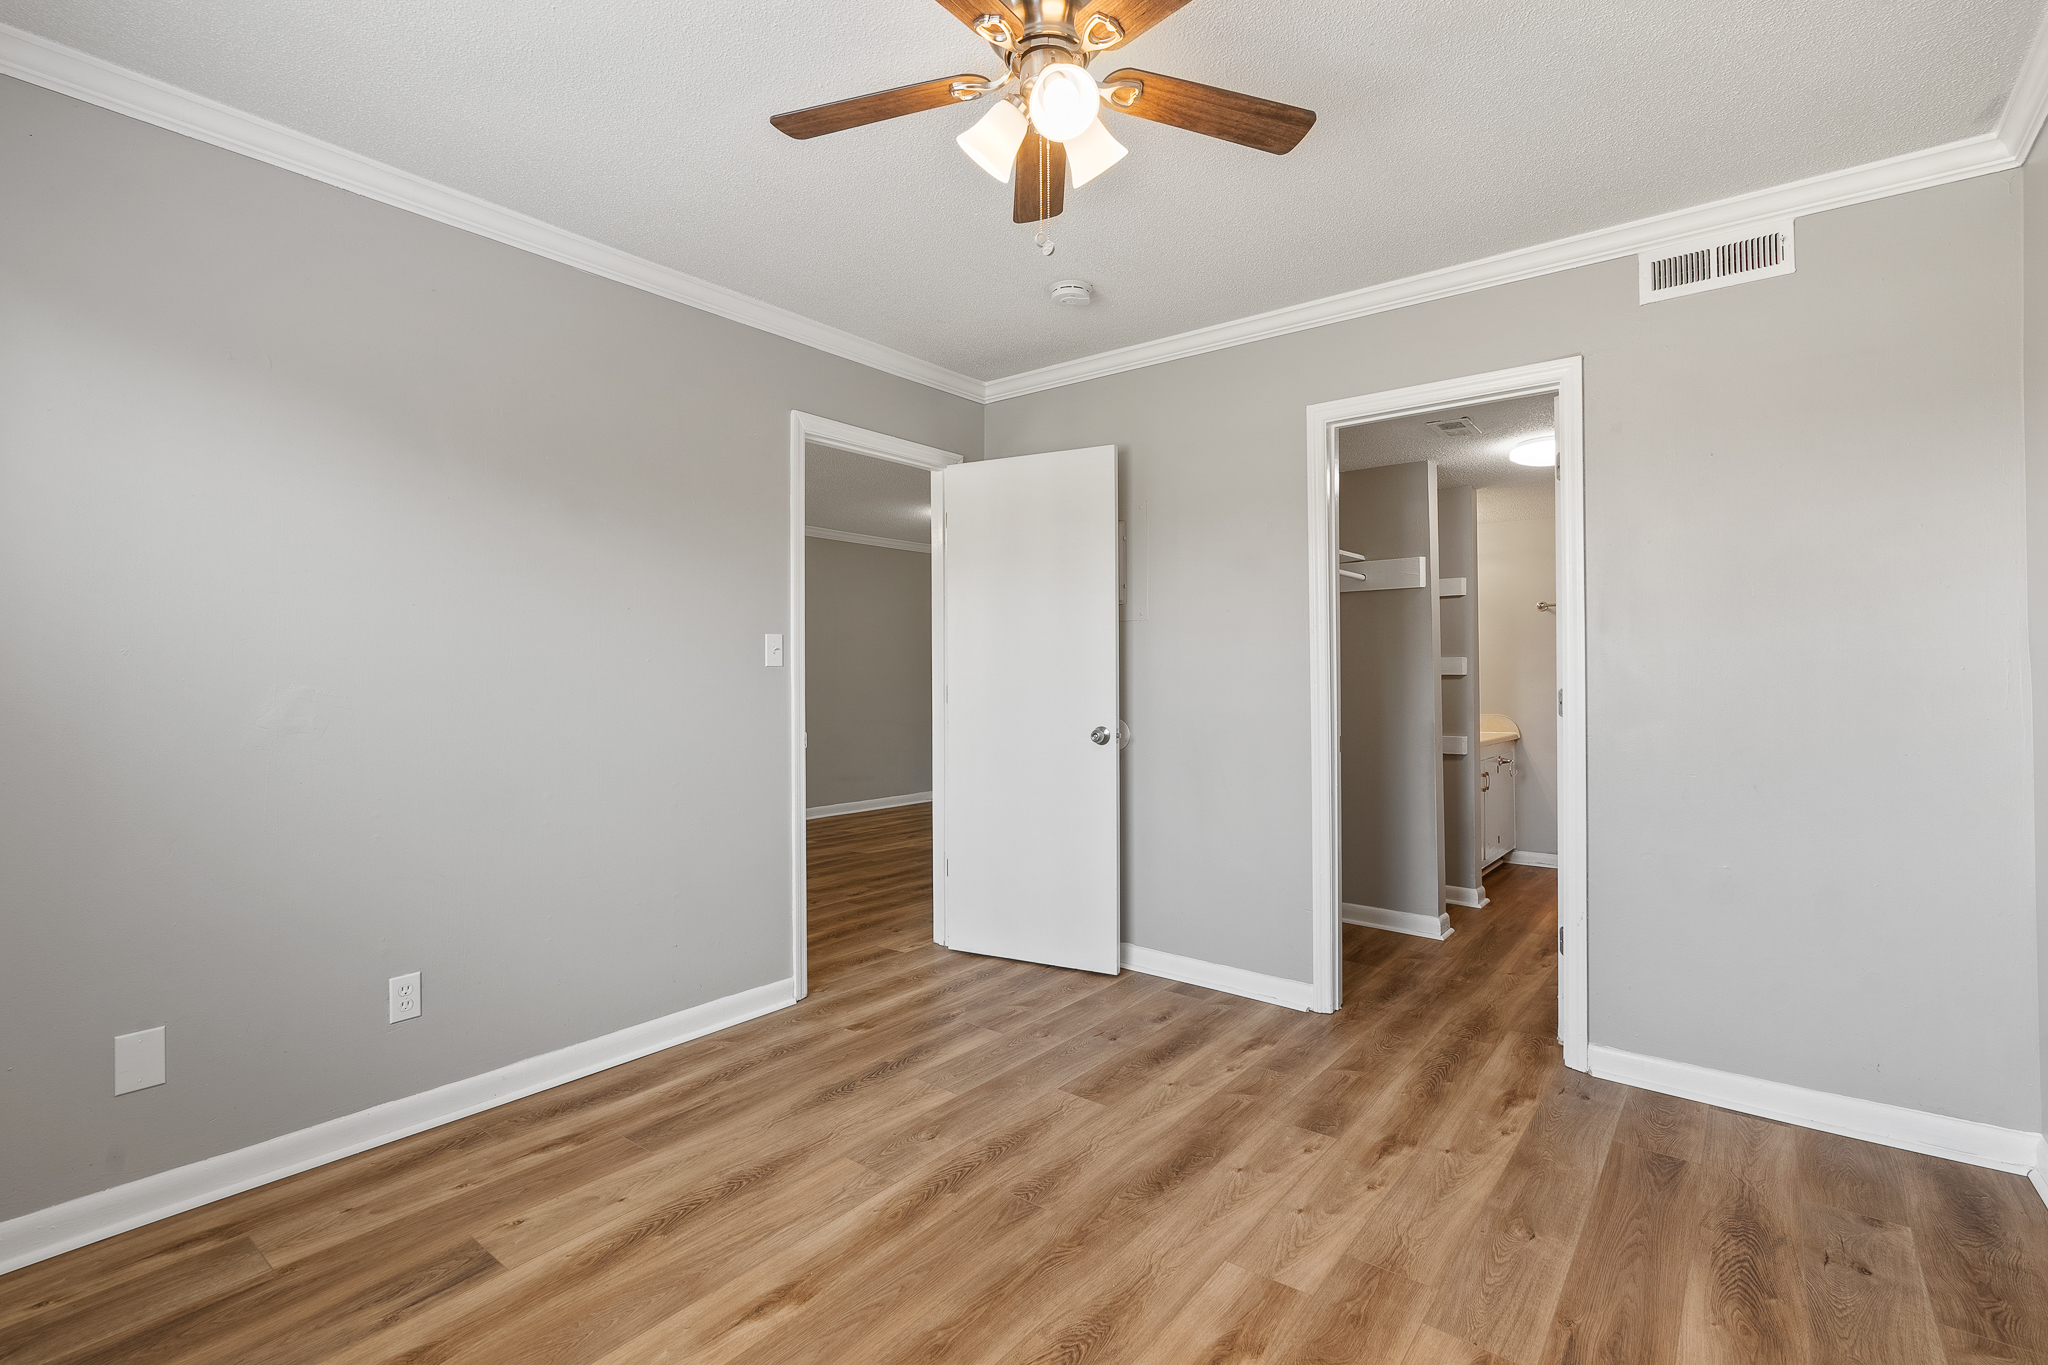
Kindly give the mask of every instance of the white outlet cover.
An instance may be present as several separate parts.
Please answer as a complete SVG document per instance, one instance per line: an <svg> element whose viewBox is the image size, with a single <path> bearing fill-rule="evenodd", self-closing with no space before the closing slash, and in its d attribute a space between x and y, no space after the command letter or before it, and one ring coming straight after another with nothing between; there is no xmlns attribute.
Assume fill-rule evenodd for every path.
<svg viewBox="0 0 2048 1365"><path fill-rule="evenodd" d="M389 1023L395 1023L419 1017L422 1013L421 974L415 972L389 978Z"/></svg>
<svg viewBox="0 0 2048 1365"><path fill-rule="evenodd" d="M163 1025L153 1028L114 1037L115 1061L114 1094L119 1095L164 1084L166 1080L165 1045L166 1030Z"/></svg>

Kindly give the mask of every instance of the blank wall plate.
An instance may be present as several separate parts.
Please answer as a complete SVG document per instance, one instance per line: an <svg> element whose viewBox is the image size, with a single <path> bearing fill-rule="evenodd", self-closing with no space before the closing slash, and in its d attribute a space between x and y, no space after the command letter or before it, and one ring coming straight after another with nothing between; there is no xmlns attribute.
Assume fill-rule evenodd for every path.
<svg viewBox="0 0 2048 1365"><path fill-rule="evenodd" d="M420 973L414 972L389 979L389 1023L395 1023L419 1017L422 1011L421 982Z"/></svg>
<svg viewBox="0 0 2048 1365"><path fill-rule="evenodd" d="M166 1079L165 1048L165 1026L115 1036L115 1061L114 1094L119 1095L164 1084Z"/></svg>

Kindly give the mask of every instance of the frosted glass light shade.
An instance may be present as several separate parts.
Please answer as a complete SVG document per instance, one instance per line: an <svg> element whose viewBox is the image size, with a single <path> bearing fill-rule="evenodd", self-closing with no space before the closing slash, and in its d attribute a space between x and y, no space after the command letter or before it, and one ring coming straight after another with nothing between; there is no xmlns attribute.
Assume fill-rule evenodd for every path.
<svg viewBox="0 0 2048 1365"><path fill-rule="evenodd" d="M1031 124L1048 140L1064 143L1083 134L1096 122L1100 96L1097 84L1091 74L1082 66L1070 63L1059 63L1046 67L1033 81L1028 101Z"/></svg>
<svg viewBox="0 0 2048 1365"><path fill-rule="evenodd" d="M1006 184L1010 180L1018 152L1027 131L1026 116L1009 99L1000 99L978 122L957 138L958 145L978 165L993 177Z"/></svg>
<svg viewBox="0 0 2048 1365"><path fill-rule="evenodd" d="M1073 184L1077 188L1086 184L1122 159L1129 151L1113 137L1098 118L1082 133L1064 143Z"/></svg>
<svg viewBox="0 0 2048 1365"><path fill-rule="evenodd" d="M1509 451L1509 459L1515 463L1529 466L1548 467L1556 465L1557 449L1554 435L1547 435L1520 442Z"/></svg>

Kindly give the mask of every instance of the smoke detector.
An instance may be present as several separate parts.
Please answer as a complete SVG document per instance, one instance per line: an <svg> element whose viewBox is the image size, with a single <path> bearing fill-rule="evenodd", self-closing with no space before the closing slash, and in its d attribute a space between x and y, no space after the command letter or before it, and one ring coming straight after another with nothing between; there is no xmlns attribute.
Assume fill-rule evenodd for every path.
<svg viewBox="0 0 2048 1365"><path fill-rule="evenodd" d="M1054 282L1050 287L1051 301L1057 305L1072 307L1088 306L1092 301L1092 285L1085 281L1071 279Z"/></svg>

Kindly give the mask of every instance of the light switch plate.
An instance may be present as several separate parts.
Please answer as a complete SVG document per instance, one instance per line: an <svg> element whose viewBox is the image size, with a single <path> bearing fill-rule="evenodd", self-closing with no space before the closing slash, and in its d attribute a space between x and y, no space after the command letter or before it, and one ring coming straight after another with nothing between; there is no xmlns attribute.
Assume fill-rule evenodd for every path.
<svg viewBox="0 0 2048 1365"><path fill-rule="evenodd" d="M165 1026L115 1036L115 1061L114 1094L119 1095L164 1084L166 1079L165 1048Z"/></svg>
<svg viewBox="0 0 2048 1365"><path fill-rule="evenodd" d="M784 638L782 634L765 634L764 639L764 667L783 667Z"/></svg>

